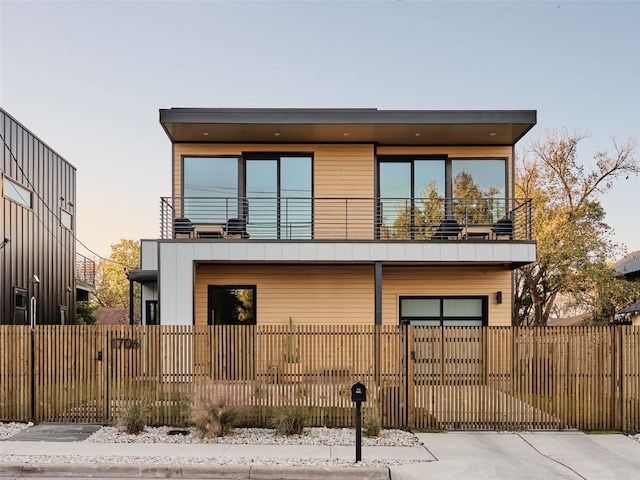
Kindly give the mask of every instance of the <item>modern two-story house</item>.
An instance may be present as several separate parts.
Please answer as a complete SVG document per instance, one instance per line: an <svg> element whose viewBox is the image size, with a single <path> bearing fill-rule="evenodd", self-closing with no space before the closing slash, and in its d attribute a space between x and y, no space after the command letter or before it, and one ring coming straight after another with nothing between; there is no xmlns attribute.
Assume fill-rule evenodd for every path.
<svg viewBox="0 0 640 480"><path fill-rule="evenodd" d="M130 279L143 285L143 319L146 324L192 325L223 324L287 324L291 318L297 324L412 325L512 325L512 270L536 260L536 244L532 237L530 200L514 195L514 146L536 123L536 111L386 111L374 109L233 109L173 108L160 110L160 123L171 141L172 190L170 196L161 199L160 240L142 240L141 268L130 273Z"/></svg>

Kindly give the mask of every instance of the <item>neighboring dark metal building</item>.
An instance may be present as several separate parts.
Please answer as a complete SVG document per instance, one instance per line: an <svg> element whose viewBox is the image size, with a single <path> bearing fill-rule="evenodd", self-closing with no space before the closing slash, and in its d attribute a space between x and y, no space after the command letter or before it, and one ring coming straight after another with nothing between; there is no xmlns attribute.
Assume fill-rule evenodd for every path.
<svg viewBox="0 0 640 480"><path fill-rule="evenodd" d="M0 108L0 131L2 147L0 154L0 219L2 226L0 237L0 324L29 324L34 313L36 324L67 324L75 322L76 283L75 278L76 248L74 232L76 223L76 169L5 111Z"/></svg>

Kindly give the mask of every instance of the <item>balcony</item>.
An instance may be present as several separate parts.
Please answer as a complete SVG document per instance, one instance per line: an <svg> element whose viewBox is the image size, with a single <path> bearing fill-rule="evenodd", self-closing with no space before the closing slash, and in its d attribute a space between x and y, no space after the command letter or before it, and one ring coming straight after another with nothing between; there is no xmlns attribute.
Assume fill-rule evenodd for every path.
<svg viewBox="0 0 640 480"><path fill-rule="evenodd" d="M501 198L320 198L230 197L163 197L161 201L160 238L231 239L294 241L309 240L353 241L528 241L532 240L531 199Z"/></svg>
<svg viewBox="0 0 640 480"><path fill-rule="evenodd" d="M96 269L94 261L76 252L75 263L75 269L76 291L78 301L88 301L91 294L95 293L95 279Z"/></svg>

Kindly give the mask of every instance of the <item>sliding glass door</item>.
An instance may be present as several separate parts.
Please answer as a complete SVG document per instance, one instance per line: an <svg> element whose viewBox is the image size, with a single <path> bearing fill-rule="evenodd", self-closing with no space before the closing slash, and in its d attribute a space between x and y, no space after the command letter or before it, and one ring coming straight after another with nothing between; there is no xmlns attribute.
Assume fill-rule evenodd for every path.
<svg viewBox="0 0 640 480"><path fill-rule="evenodd" d="M380 160L378 173L379 183L379 210L380 238L425 238L431 225L438 224L444 217L443 203L441 199L445 196L445 159L394 159Z"/></svg>
<svg viewBox="0 0 640 480"><path fill-rule="evenodd" d="M307 156L262 155L247 158L245 164L245 194L247 206L247 230L252 238L279 239L312 238L312 157Z"/></svg>

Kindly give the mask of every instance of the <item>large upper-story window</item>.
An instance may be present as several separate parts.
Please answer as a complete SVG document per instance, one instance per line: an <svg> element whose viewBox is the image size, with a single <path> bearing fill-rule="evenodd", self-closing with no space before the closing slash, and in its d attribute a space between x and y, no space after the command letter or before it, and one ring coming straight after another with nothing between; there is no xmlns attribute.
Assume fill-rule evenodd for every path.
<svg viewBox="0 0 640 480"><path fill-rule="evenodd" d="M428 238L443 220L451 218L465 224L492 224L505 214L506 206L507 184L506 159L457 159L445 157L411 156L387 157L382 155L378 162L379 221L381 238Z"/></svg>
<svg viewBox="0 0 640 480"><path fill-rule="evenodd" d="M312 155L303 154L288 154L270 153L228 157L183 157L183 215L195 223L224 224L230 219L239 219L246 228L247 233L254 238L312 238Z"/></svg>
<svg viewBox="0 0 640 480"><path fill-rule="evenodd" d="M183 164L183 211L182 216L189 218L192 222L199 223L224 224L229 218L238 218L239 176L239 157L184 157Z"/></svg>
<svg viewBox="0 0 640 480"><path fill-rule="evenodd" d="M312 238L312 157L307 155L270 155L247 156L245 163L245 191L249 214L247 229L250 235L259 238Z"/></svg>

